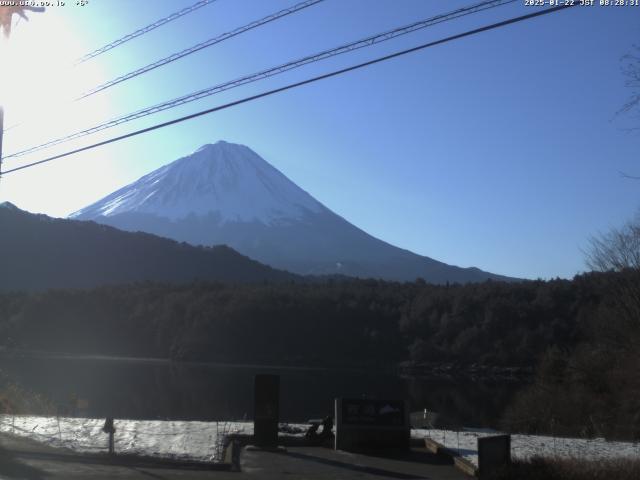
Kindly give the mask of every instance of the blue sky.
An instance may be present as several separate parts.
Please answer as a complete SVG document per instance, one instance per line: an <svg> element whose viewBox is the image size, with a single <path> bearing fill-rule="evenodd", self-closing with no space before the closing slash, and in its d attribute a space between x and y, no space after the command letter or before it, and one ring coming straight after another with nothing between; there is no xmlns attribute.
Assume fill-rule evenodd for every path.
<svg viewBox="0 0 640 480"><path fill-rule="evenodd" d="M0 186L0 197L28 210L63 217L150 171L219 138L248 145L321 202L367 232L393 244L448 263L526 278L570 277L585 269L583 252L589 236L623 223L636 212L640 195L640 182L621 178L619 171L640 175L640 135L626 133L634 118L614 116L630 92L624 88L620 58L640 41L640 7L579 7L440 46L96 150L4 177ZM71 106L57 107L58 116L37 128L17 129L5 138L5 154L49 138L57 132L118 115L280 63L472 3L449 0L327 0L318 5L208 49L104 92L86 103L89 113L76 114ZM21 84L30 80L33 89L50 76L81 89L112 78L191 45L296 3L277 0L220 0L63 75L50 65L40 72L37 65L13 73ZM16 27L15 32L33 40L41 53L61 64L190 4L196 0L91 0L86 7L61 6ZM224 93L99 134L91 139L105 138L351 64L533 10L517 3L431 28ZM24 158L30 160L86 143L87 139ZM20 116L18 111L28 98L7 112L7 123ZM58 36L46 24L59 26Z"/></svg>

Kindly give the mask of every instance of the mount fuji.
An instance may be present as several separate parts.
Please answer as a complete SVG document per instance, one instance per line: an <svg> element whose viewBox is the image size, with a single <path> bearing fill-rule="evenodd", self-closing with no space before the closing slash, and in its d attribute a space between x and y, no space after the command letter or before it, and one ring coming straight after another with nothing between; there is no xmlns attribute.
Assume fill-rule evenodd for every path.
<svg viewBox="0 0 640 480"><path fill-rule="evenodd" d="M128 231L141 231L196 245L226 244L243 254L274 267L301 274L336 274L404 281L420 277L432 283L484 281L488 279L513 280L474 268L460 268L393 246L366 233L330 210L246 146L219 141L202 147L196 151L148 174L91 205L70 215L74 220L90 220Z"/></svg>

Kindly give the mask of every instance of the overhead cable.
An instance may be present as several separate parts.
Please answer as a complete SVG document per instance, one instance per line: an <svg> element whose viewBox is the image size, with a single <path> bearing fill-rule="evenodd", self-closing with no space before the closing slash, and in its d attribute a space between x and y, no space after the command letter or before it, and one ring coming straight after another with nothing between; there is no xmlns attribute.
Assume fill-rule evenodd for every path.
<svg viewBox="0 0 640 480"><path fill-rule="evenodd" d="M304 80L228 103L135 131L53 156L8 170L3 173L7 174L30 168L78 153L90 150L109 144L199 117L223 110L305 85L346 73L435 46L487 31L492 30L573 7L578 4L565 4L560 6L538 10L526 15L516 17L434 41L345 68Z"/></svg>
<svg viewBox="0 0 640 480"><path fill-rule="evenodd" d="M216 1L217 0L200 0L194 4L160 19L148 25L122 37L77 59L76 64L83 63L93 58L117 47L131 40L147 33L157 28L195 11ZM131 6L128 8L139 8L135 6Z"/></svg>
<svg viewBox="0 0 640 480"><path fill-rule="evenodd" d="M118 117L94 126L46 142L5 156L3 159L16 158L95 133L131 121L173 108L234 88L251 83L313 63L359 49L367 47L422 29L444 22L482 11L512 3L518 0L490 0L442 14L417 22L327 50L322 51L290 62L213 86Z"/></svg>
<svg viewBox="0 0 640 480"><path fill-rule="evenodd" d="M113 86L136 77L150 71L178 60L194 53L261 26L297 12L324 1L325 0L307 0L290 7L279 11L240 27L197 44L193 46L168 56L97 86L79 95L75 100L80 100L107 89Z"/></svg>

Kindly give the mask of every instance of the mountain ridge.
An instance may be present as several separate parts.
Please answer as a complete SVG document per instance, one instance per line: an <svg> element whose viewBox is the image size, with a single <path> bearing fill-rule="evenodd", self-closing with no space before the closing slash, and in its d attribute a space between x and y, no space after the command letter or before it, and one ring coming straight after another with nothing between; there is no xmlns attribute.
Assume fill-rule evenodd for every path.
<svg viewBox="0 0 640 480"><path fill-rule="evenodd" d="M226 244L245 255L267 265L302 275L340 275L377 278L396 281L410 281L421 278L433 283L457 282L461 283L483 281L489 279L511 281L515 279L483 271L475 267L464 268L446 264L392 245L374 237L330 210L248 147L223 141L202 146L193 153L159 168L91 205L72 214L70 219L91 220L128 231L143 231L196 245Z"/></svg>
<svg viewBox="0 0 640 480"><path fill-rule="evenodd" d="M13 208L0 208L0 251L5 252L0 278L0 290L39 290L55 288L90 288L98 286L147 281L182 283L197 281L216 281L238 283L257 283L265 281L285 282L298 280L302 277L263 265L240 254L227 246L199 247L141 232L135 233L122 231L102 224L54 218L45 215L26 212L14 206Z"/></svg>

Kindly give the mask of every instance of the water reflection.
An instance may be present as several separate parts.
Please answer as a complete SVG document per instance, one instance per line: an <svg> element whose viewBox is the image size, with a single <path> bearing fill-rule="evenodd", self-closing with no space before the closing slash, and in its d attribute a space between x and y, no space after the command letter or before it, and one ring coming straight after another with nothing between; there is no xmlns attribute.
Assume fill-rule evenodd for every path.
<svg viewBox="0 0 640 480"><path fill-rule="evenodd" d="M403 377L387 373L326 370L303 370L220 365L200 365L164 362L123 361L89 359L39 358L1 358L2 370L23 388L45 395L60 411L76 410L79 402L83 411L74 413L95 417L114 416L118 418L196 420L234 420L253 417L253 378L256 373L275 373L281 375L281 416L283 421L300 422L330 414L334 397L349 397L408 398L412 411L426 409L440 413L439 422L444 425L495 427L501 413L520 385L509 382L487 382L462 380Z"/></svg>

